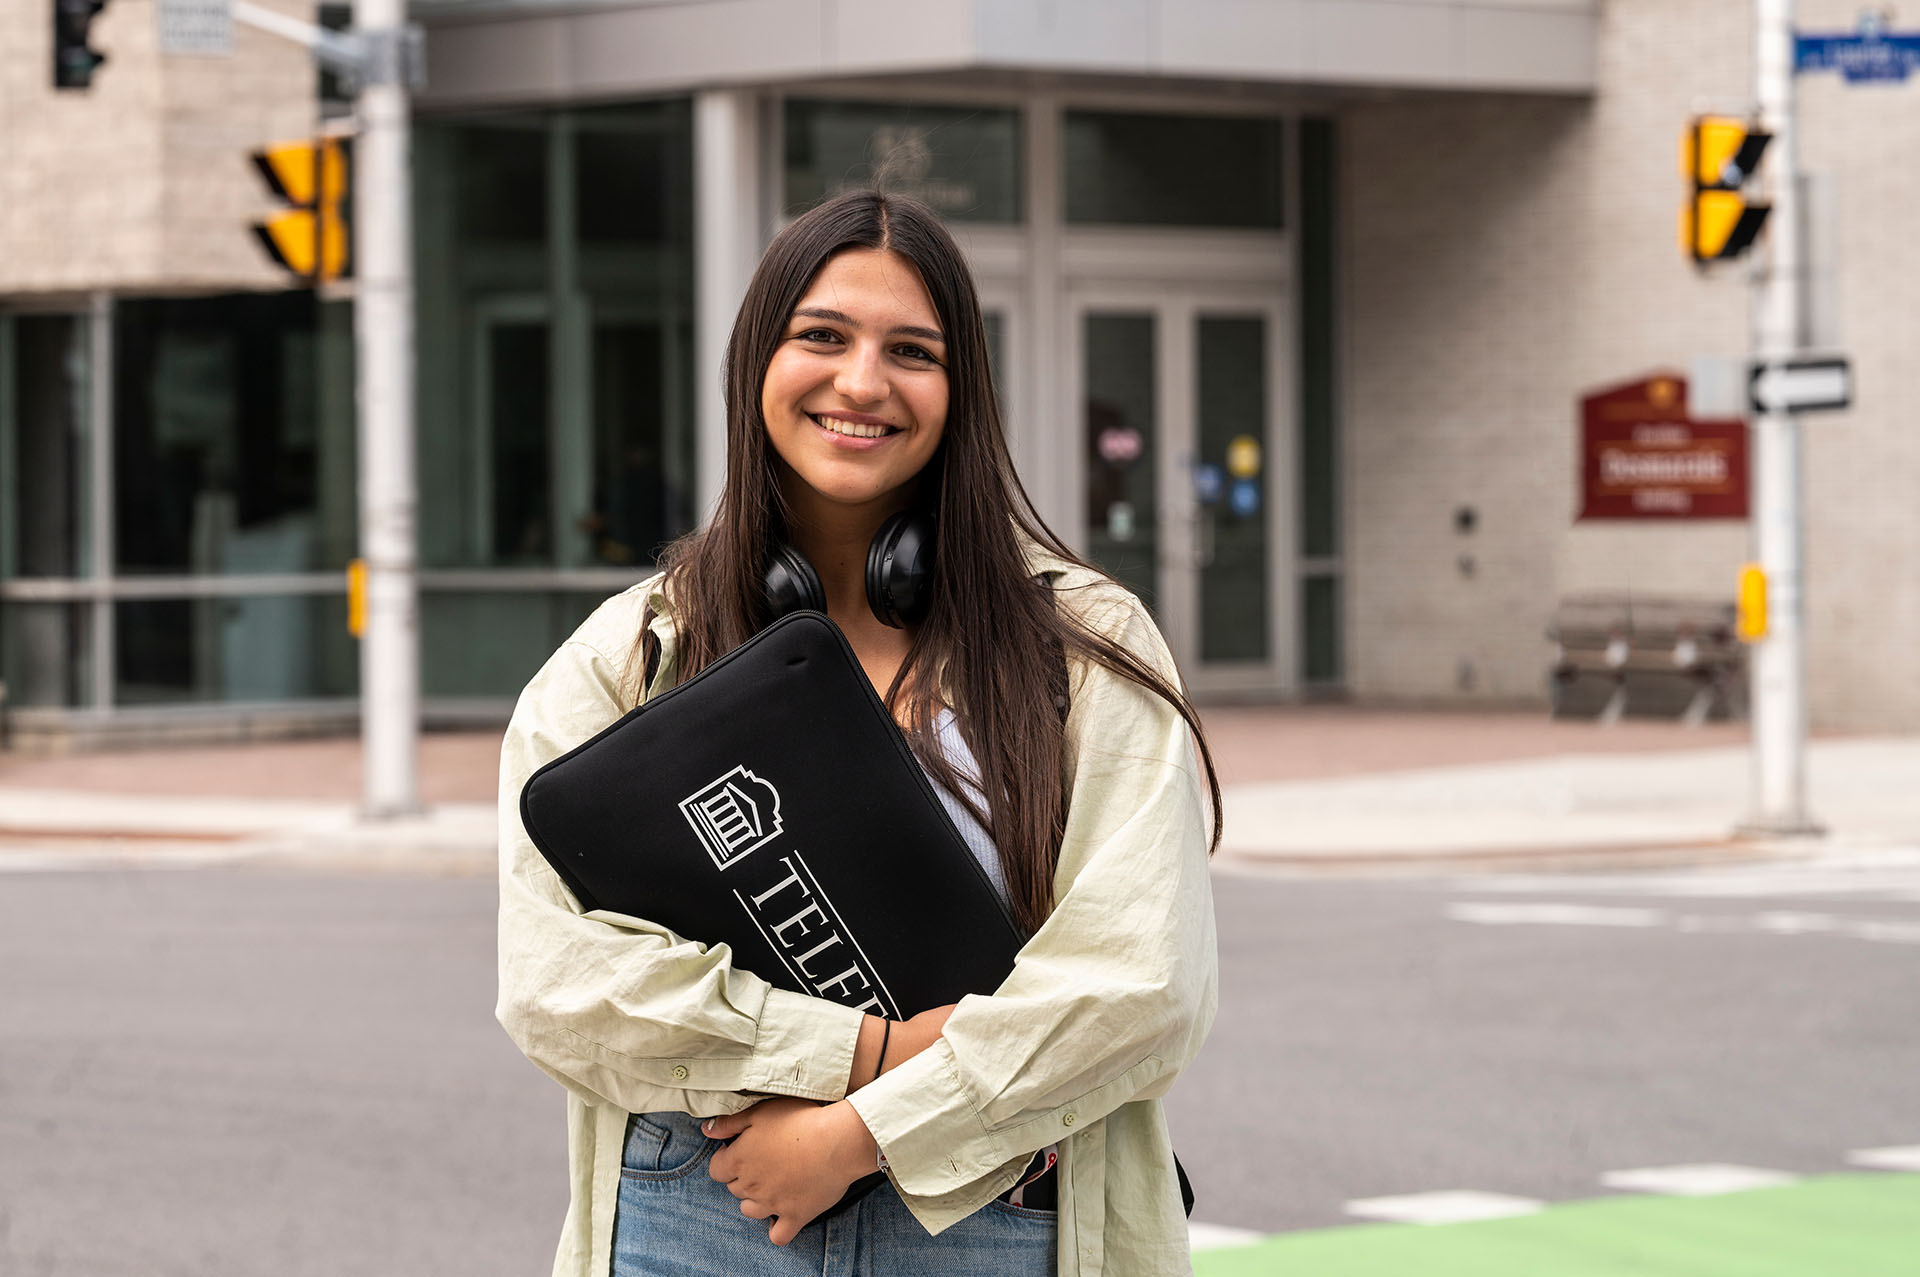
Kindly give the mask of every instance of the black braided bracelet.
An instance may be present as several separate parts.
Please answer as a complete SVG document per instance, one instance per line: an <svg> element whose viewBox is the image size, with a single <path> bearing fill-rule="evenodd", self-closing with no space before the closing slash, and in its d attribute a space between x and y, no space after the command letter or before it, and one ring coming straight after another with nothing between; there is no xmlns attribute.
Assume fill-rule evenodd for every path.
<svg viewBox="0 0 1920 1277"><path fill-rule="evenodd" d="M885 1057L890 1038L891 1020L883 1017L883 1040L876 1069L875 1080L879 1077L884 1070Z"/></svg>

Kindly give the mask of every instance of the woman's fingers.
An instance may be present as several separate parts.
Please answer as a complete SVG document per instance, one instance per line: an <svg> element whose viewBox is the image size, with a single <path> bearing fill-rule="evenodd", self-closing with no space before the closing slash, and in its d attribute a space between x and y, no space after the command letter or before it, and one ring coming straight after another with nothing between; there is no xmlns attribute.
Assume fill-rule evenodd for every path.
<svg viewBox="0 0 1920 1277"><path fill-rule="evenodd" d="M740 1212L745 1216L752 1219L760 1220L768 1218L772 1215L772 1211L760 1203L750 1198L741 1198L739 1205Z"/></svg>
<svg viewBox="0 0 1920 1277"><path fill-rule="evenodd" d="M702 1132L710 1138L721 1140L734 1138L749 1127L753 1123L756 1105L735 1114L718 1116L706 1119L702 1124Z"/></svg>

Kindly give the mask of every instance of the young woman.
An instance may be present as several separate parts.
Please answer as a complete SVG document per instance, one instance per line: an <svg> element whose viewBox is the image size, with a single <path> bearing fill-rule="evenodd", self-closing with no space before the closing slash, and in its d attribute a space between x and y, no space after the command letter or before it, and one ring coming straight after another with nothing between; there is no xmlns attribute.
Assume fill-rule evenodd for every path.
<svg viewBox="0 0 1920 1277"><path fill-rule="evenodd" d="M1140 602L1066 549L1036 516L1014 476L992 387L978 298L961 254L930 210L909 200L863 192L836 197L791 223L768 249L740 310L727 354L728 474L711 523L669 549L664 573L604 603L527 686L503 744L499 1020L528 1056L568 1088L572 1200L554 1272L572 1277L651 1274L1066 1274L1153 1277L1190 1270L1180 1189L1158 1099L1197 1050L1214 1014L1216 963L1207 867L1209 794L1218 838L1218 782L1168 651ZM645 700L711 664L771 620L767 568L794 550L816 571L825 602L1028 939L1001 988L897 1023L772 987L718 952L635 917L581 910L522 830L517 799L528 775ZM867 553L883 523L908 510L930 520L937 546L925 606L896 628L869 603ZM877 1166L887 1181L844 1211L825 1213Z"/></svg>

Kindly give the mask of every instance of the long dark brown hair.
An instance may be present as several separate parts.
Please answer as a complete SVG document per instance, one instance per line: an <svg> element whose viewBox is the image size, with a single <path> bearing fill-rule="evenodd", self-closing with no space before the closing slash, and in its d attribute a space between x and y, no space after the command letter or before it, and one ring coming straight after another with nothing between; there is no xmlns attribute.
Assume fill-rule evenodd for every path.
<svg viewBox="0 0 1920 1277"><path fill-rule="evenodd" d="M885 698L935 779L956 795L968 794L937 742L935 679L951 694L961 731L977 762L988 809L974 811L996 842L1016 919L1028 933L1038 929L1053 907L1053 879L1066 820L1064 733L1069 654L1098 664L1164 698L1188 724L1204 767L1213 811L1211 847L1221 839L1220 789L1200 720L1187 696L1144 659L1091 629L1031 577L1019 533L1069 563L1091 568L1042 522L1014 472L994 391L979 300L963 256L933 211L915 200L861 190L834 197L795 220L769 246L748 288L729 341L724 371L728 440L726 482L711 523L668 547L663 557L677 638L676 676L691 678L769 623L763 572L776 542L785 538L786 518L762 409L762 382L794 309L829 258L849 249L891 250L916 267L946 335L949 396L944 438L920 477L915 501L935 514L938 539L930 607ZM628 665L631 684L657 660L656 640L644 624Z"/></svg>

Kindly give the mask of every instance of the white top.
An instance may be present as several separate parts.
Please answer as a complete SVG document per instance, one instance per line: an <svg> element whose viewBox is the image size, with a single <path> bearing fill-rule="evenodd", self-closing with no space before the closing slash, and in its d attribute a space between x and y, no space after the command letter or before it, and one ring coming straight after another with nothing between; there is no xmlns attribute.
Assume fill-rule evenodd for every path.
<svg viewBox="0 0 1920 1277"><path fill-rule="evenodd" d="M989 832L974 816L963 801L928 772L928 780L965 842L984 871L1003 906L1011 908L1010 892L996 846ZM934 727L946 757L971 799L982 807L986 806L981 786L979 765L966 742L951 708L942 707L934 720Z"/></svg>

